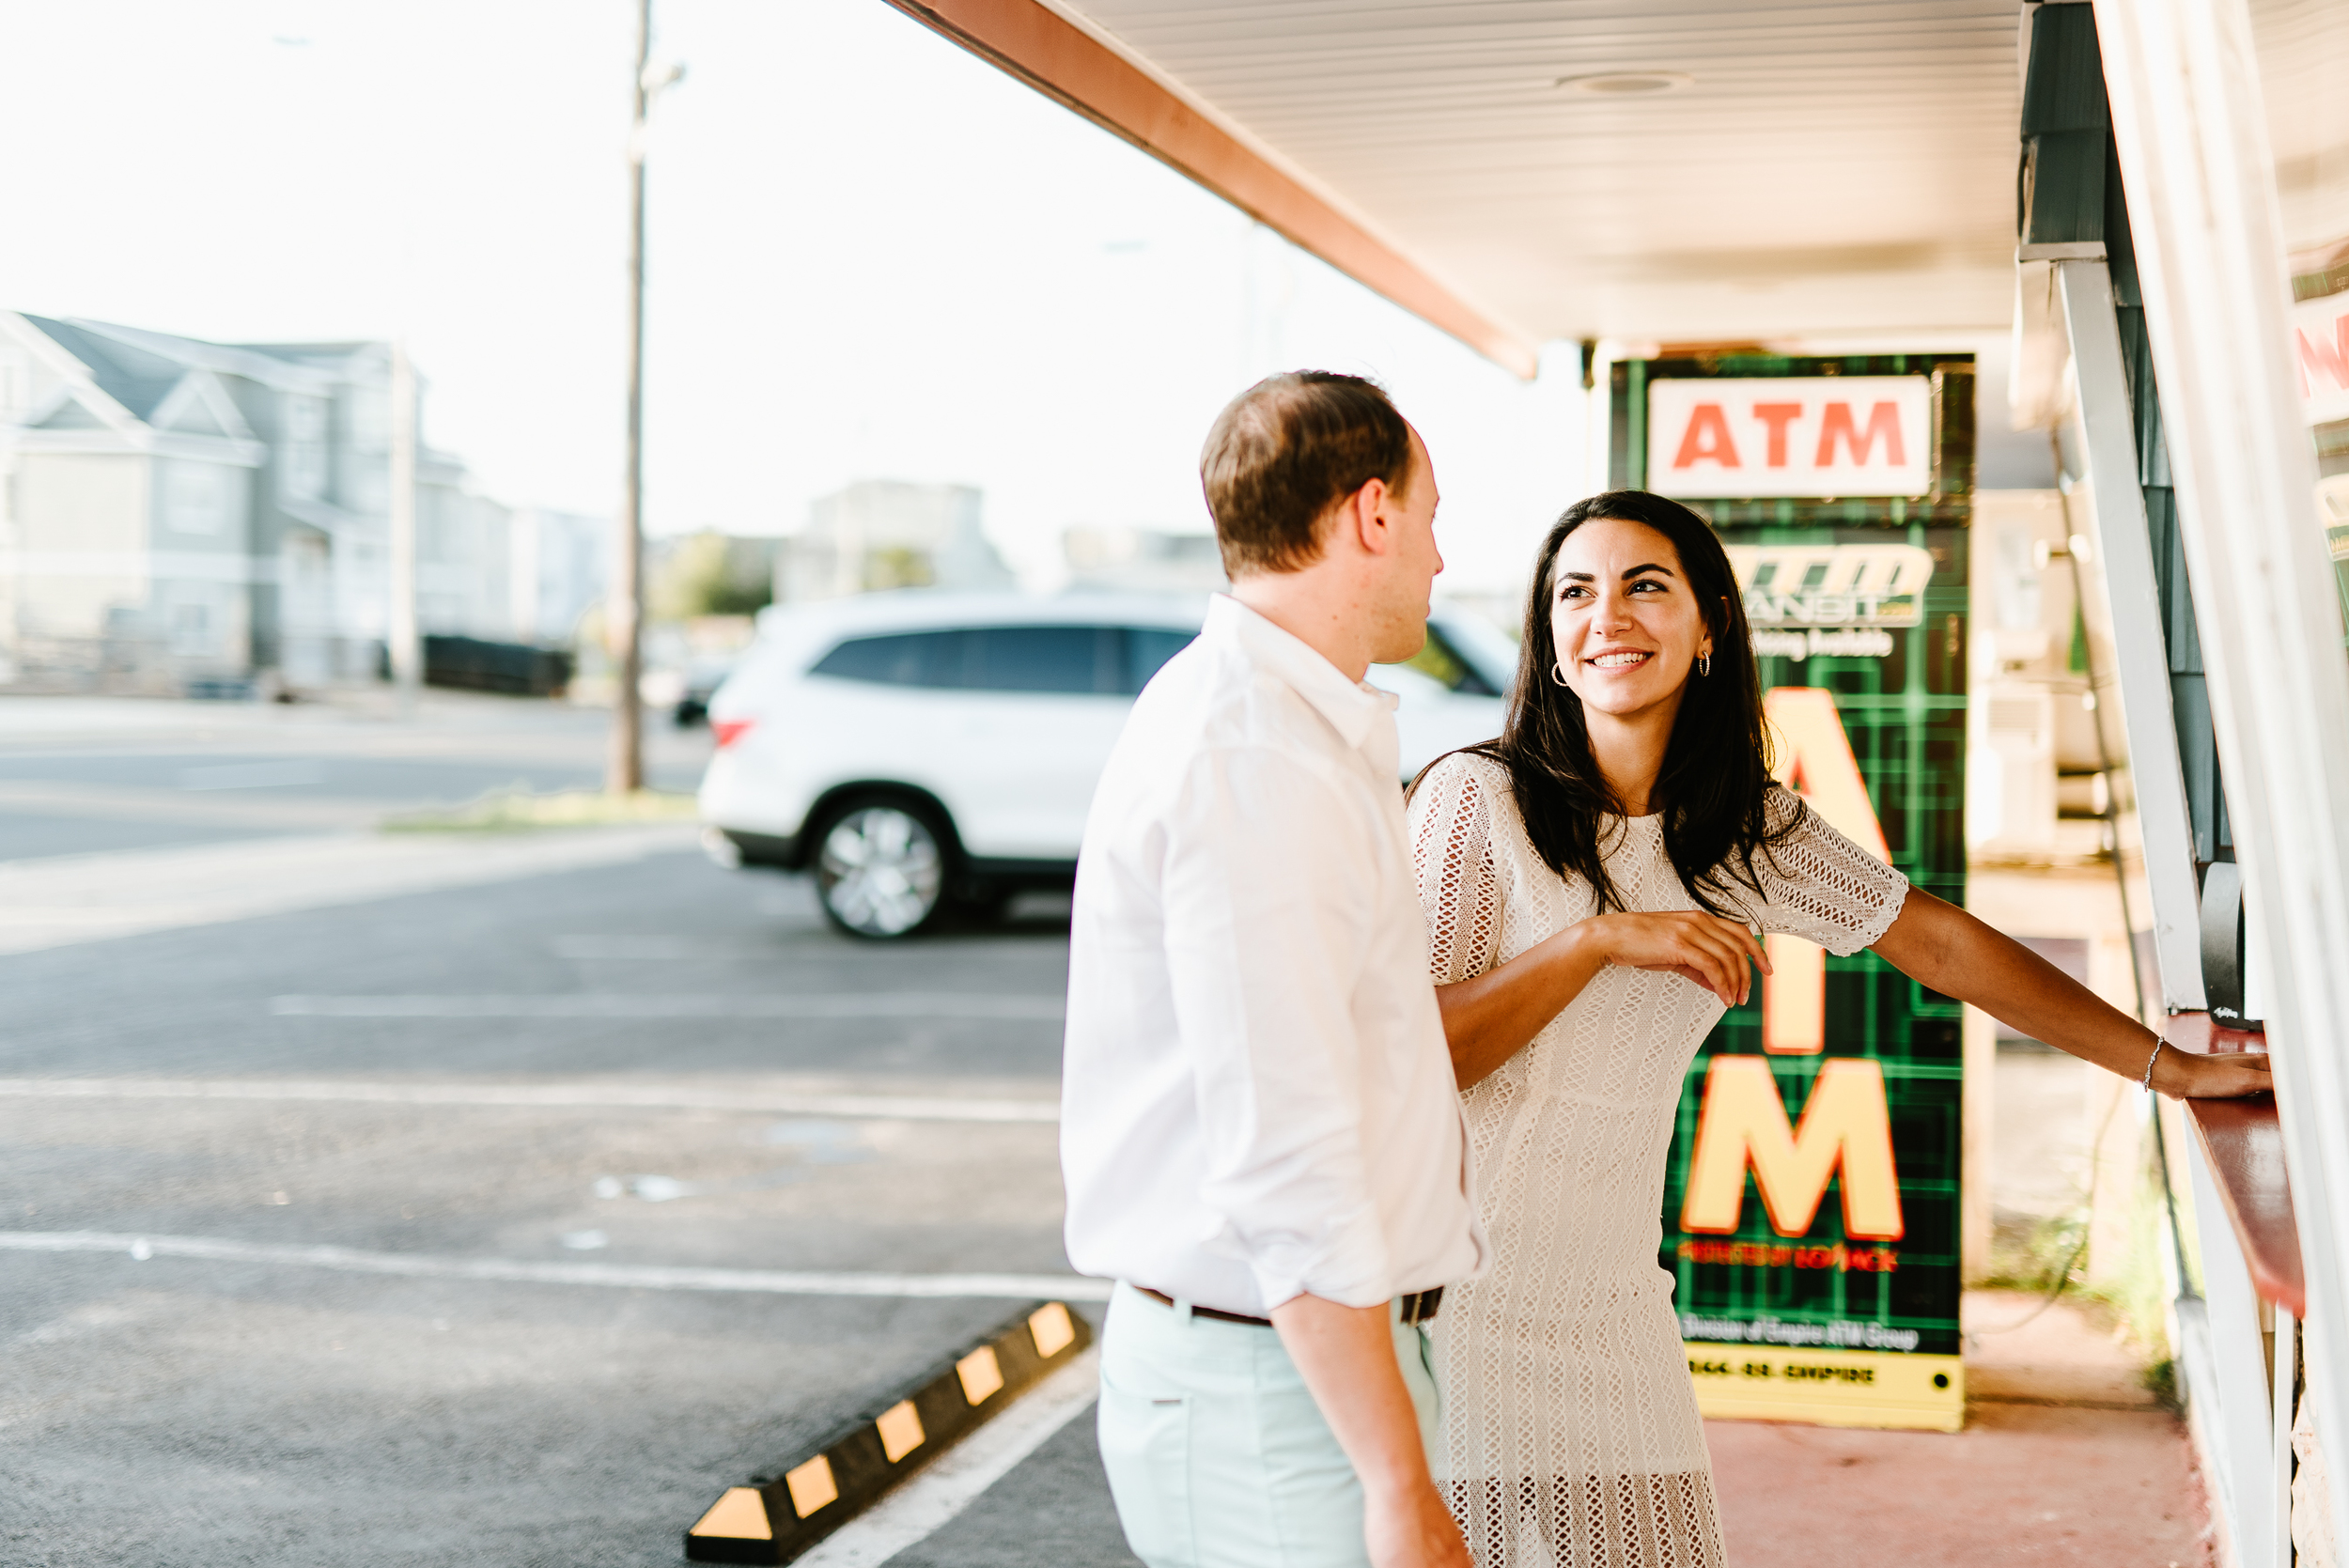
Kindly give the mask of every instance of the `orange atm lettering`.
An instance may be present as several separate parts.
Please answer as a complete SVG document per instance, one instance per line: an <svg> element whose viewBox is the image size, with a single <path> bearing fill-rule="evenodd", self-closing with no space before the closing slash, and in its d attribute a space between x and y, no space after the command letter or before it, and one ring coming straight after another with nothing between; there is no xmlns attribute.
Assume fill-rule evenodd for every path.
<svg viewBox="0 0 2349 1568"><path fill-rule="evenodd" d="M1797 790L1827 823L1872 855L1889 862L1890 854L1831 693L1823 688L1781 687L1765 694L1766 716L1773 734L1779 782ZM1769 934L1765 940L1773 971L1763 979L1763 1044L1771 1054L1820 1053L1825 1044L1825 953L1813 943L1784 934Z"/></svg>
<svg viewBox="0 0 2349 1568"><path fill-rule="evenodd" d="M1838 401L1826 404L1814 465L1822 469L1833 465L1835 441L1841 436L1855 466L1866 465L1879 437L1886 442L1886 462L1895 466L1906 462L1897 403L1880 400L1873 405L1865 430L1856 430L1850 403Z"/></svg>
<svg viewBox="0 0 2349 1568"><path fill-rule="evenodd" d="M2349 309L2334 320L2334 342L2327 344L2320 334L2313 340L2305 329L2295 329L2297 365L2304 397L2311 395L2311 372L2319 373L2337 390L2349 390Z"/></svg>
<svg viewBox="0 0 2349 1568"><path fill-rule="evenodd" d="M1751 1168L1774 1231L1787 1237L1807 1234L1829 1180L1840 1174L1845 1235L1856 1240L1892 1241L1905 1232L1881 1064L1870 1059L1836 1058L1822 1063L1797 1128L1791 1126L1766 1057L1718 1056L1710 1063L1684 1202L1682 1228L1697 1234L1733 1234L1740 1223L1746 1172ZM1789 687L1769 690L1765 698L1781 783L1798 788L1812 809L1863 849L1889 861L1889 849L1831 693L1824 689ZM1764 1035L1766 1051L1816 1053L1824 1047L1824 952L1797 939L1773 934L1767 944L1777 974L1765 980Z"/></svg>
<svg viewBox="0 0 2349 1568"><path fill-rule="evenodd" d="M1759 1056L1717 1056L1709 1066L1681 1220L1684 1230L1701 1234L1732 1234L1740 1223L1746 1172L1750 1167L1775 1233L1797 1237L1808 1232L1829 1181L1840 1171L1844 1232L1850 1238L1889 1242L1904 1235L1904 1225L1881 1064L1871 1059L1835 1058L1822 1063L1797 1128L1791 1127L1768 1063Z"/></svg>
<svg viewBox="0 0 2349 1568"><path fill-rule="evenodd" d="M1766 465L1773 469L1784 468L1787 463L1787 426L1803 412L1803 405L1798 402L1756 403L1752 407L1753 416L1766 426Z"/></svg>
<svg viewBox="0 0 2349 1568"><path fill-rule="evenodd" d="M1720 403L1700 403L1694 407L1672 465L1676 469L1686 471L1701 460L1714 460L1726 469L1740 468L1741 464Z"/></svg>

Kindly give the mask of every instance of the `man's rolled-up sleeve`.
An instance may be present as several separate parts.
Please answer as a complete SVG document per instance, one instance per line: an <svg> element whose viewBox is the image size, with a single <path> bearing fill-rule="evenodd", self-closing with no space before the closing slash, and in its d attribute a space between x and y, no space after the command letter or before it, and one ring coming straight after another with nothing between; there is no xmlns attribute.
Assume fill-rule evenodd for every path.
<svg viewBox="0 0 2349 1568"><path fill-rule="evenodd" d="M1204 1244L1250 1266L1268 1309L1305 1293L1354 1307L1373 1306L1392 1296L1389 1252L1367 1175L1361 1126L1361 1046L1352 1006L1374 907L1376 872L1360 847L1380 826L1367 820L1357 791L1344 790L1309 762L1263 748L1206 752L1193 760L1165 839L1162 887L1167 955L1177 1028L1195 1072L1206 1172L1199 1194L1218 1223Z"/></svg>

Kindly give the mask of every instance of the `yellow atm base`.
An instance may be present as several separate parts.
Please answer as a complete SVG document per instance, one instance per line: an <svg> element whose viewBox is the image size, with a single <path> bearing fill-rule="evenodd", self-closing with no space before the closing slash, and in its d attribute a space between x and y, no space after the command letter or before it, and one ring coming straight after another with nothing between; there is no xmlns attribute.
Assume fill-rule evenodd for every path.
<svg viewBox="0 0 2349 1568"><path fill-rule="evenodd" d="M1960 1431L1964 1421L1964 1374L1961 1357L1689 1343L1684 1344L1701 1414L1709 1419L1773 1421L1857 1427Z"/></svg>

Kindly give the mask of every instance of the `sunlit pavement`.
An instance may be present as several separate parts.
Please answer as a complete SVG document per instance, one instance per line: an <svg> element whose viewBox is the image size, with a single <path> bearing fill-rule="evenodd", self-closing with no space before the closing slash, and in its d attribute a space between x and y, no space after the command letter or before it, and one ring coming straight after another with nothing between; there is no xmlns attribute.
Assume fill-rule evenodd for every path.
<svg viewBox="0 0 2349 1568"><path fill-rule="evenodd" d="M1729 1552L1737 1568L1971 1568L1977 1565L2056 1564L2073 1568L2201 1568L2215 1560L2204 1491L2181 1421L2156 1405L2139 1374L2139 1360L2085 1312L2019 1292L1971 1292L1965 1300L1968 1405L1967 1429L1958 1434L1881 1432L1721 1421L1707 1424Z"/></svg>
<svg viewBox="0 0 2349 1568"><path fill-rule="evenodd" d="M7 1564L670 1563L681 1531L719 1490L772 1466L1019 1305L1001 1296L801 1295L696 1286L692 1270L1064 1276L1054 1125L1065 914L890 947L850 943L821 925L803 883L718 871L695 853L669 848L577 866L0 955L0 1545ZM198 812L176 816L182 770L223 764L217 738L159 732L16 739L0 713L0 780L39 780L64 831L0 816L10 852L90 853L133 884L139 856L230 846ZM316 804L337 777L368 804L458 799L520 775L540 788L593 782L598 719L520 707L539 733L263 731L234 760L315 763L305 784L254 786ZM1081 1417L901 1562L1013 1563L1127 1563ZM563 1281L449 1277L483 1265L571 1265ZM153 848L102 843L106 823L129 820L168 835ZM437 776L383 783L401 745ZM820 1017L842 999L882 999L880 1017Z"/></svg>

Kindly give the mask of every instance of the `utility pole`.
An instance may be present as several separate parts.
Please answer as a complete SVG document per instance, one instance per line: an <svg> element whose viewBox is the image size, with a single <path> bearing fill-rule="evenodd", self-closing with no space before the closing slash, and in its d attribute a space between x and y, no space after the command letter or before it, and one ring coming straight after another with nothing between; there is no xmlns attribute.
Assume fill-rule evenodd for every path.
<svg viewBox="0 0 2349 1568"><path fill-rule="evenodd" d="M682 66L655 67L652 60L652 0L638 0L638 25L632 124L628 146L631 198L628 325L628 396L624 489L617 522L613 581L607 596L606 645L615 666L615 701L605 782L607 792L625 795L643 788L642 730L643 420L646 217L646 163L649 108L661 90L683 78Z"/></svg>
<svg viewBox="0 0 2349 1568"><path fill-rule="evenodd" d="M641 675L642 671L642 458L646 273L646 148L648 109L656 87L651 79L652 0L639 0L632 123L629 143L631 212L629 274L627 426L623 494L618 515L612 584L607 596L607 647L615 667L614 708L604 787L610 794L629 794L643 788Z"/></svg>
<svg viewBox="0 0 2349 1568"><path fill-rule="evenodd" d="M402 339L395 338L392 347L389 395L390 480L388 505L389 601L387 622L387 657L402 716L412 714L423 677L417 598L417 536L416 489L418 398L415 377Z"/></svg>

